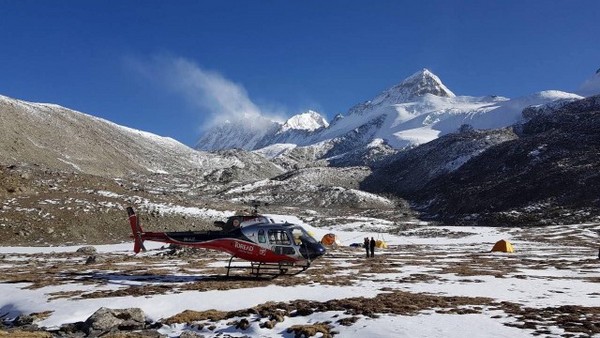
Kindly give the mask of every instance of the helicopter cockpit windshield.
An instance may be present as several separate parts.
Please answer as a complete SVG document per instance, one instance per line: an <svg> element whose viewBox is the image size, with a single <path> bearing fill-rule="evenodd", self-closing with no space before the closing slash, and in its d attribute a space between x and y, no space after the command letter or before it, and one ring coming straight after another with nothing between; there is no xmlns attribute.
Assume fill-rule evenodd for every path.
<svg viewBox="0 0 600 338"><path fill-rule="evenodd" d="M326 252L322 245L307 232L304 228L298 226L291 229L295 245L299 247L299 251L302 256L307 259L313 259L322 255Z"/></svg>
<svg viewBox="0 0 600 338"><path fill-rule="evenodd" d="M318 243L306 230L301 227L293 227L292 232L295 244L298 245L306 244L311 243L311 244Z"/></svg>

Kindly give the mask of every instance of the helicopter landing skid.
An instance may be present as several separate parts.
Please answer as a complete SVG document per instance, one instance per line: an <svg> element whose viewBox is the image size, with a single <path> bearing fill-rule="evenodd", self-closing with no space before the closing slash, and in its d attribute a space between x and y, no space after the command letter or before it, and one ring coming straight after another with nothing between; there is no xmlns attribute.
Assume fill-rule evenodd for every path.
<svg viewBox="0 0 600 338"><path fill-rule="evenodd" d="M263 276L272 276L272 278L282 275L295 275L300 273L306 270L310 265L310 261L305 265L297 265L292 262L269 263L259 262L251 262L249 266L231 266L232 262L235 257L236 256L232 256L228 262L227 271L227 277L231 276L230 275L230 270L234 269L245 270L250 270L251 274L256 277ZM290 271L294 270L294 272Z"/></svg>

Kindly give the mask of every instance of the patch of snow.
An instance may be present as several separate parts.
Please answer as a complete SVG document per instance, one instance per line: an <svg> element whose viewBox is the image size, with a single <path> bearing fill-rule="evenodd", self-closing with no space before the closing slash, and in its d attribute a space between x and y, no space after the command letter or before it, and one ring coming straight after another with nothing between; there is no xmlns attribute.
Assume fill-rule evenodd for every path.
<svg viewBox="0 0 600 338"><path fill-rule="evenodd" d="M56 158L60 161L71 166L78 171L84 171L78 165L65 159L60 158Z"/></svg>
<svg viewBox="0 0 600 338"><path fill-rule="evenodd" d="M329 124L322 115L314 111L310 110L304 113L295 115L290 118L283 124L278 133L284 132L291 129L296 130L314 131L321 128L325 128L329 126Z"/></svg>
<svg viewBox="0 0 600 338"><path fill-rule="evenodd" d="M290 151L296 148L297 146L296 144L292 144L286 143L285 144L277 143L278 144L273 144L263 148L253 151L253 152L262 156L269 159L273 159Z"/></svg>

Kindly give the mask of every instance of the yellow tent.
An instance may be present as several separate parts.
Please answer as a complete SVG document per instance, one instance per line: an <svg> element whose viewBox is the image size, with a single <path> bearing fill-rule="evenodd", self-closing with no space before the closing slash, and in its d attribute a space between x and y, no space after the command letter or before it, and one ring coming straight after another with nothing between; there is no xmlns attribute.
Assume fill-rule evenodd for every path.
<svg viewBox="0 0 600 338"><path fill-rule="evenodd" d="M378 248L382 248L387 249L388 247L387 243L385 241L381 240L376 240L376 247Z"/></svg>
<svg viewBox="0 0 600 338"><path fill-rule="evenodd" d="M491 251L492 252L497 252L495 251L504 252L513 253L514 251L513 247L511 243L505 240L501 240L497 242L496 242Z"/></svg>
<svg viewBox="0 0 600 338"><path fill-rule="evenodd" d="M327 233L329 234L324 235L321 240L321 243L326 246L334 247L334 248L340 245L340 241L338 240L336 235L332 233Z"/></svg>

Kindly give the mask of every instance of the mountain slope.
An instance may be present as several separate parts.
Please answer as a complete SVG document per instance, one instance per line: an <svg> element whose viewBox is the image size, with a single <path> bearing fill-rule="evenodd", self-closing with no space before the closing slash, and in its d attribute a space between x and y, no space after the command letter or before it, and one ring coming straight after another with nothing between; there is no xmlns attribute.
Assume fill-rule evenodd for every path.
<svg viewBox="0 0 600 338"><path fill-rule="evenodd" d="M242 168L247 165L238 158L229 158L194 150L172 139L121 126L105 120L56 105L27 102L0 96L0 162L9 164L20 163L36 164L56 169L66 170L110 177L119 177L132 174L167 173L171 174L195 171L200 174L222 168L237 167ZM270 176L282 172L263 158L263 162Z"/></svg>
<svg viewBox="0 0 600 338"><path fill-rule="evenodd" d="M458 169L468 161L492 146L508 141L516 139L517 135L509 128L490 130L475 130L466 126L459 132L449 134L417 147L390 156L375 164L372 174L362 182L361 188L368 191L380 193L391 193L399 196L412 197L431 181L446 175Z"/></svg>
<svg viewBox="0 0 600 338"><path fill-rule="evenodd" d="M411 199L421 205L422 209L434 218L456 224L511 225L525 223L529 225L556 223L575 223L600 219L600 200L596 192L600 189L600 162L598 158L600 147L600 96L594 96L562 106L552 112L540 111L524 124L518 138L491 147L469 161L455 171L433 179L421 189L412 194Z"/></svg>
<svg viewBox="0 0 600 338"><path fill-rule="evenodd" d="M258 143L265 137L271 136L277 132L281 126L281 123L258 115L244 115L235 119L226 121L209 129L198 141L195 148L199 150L212 151L231 149L236 149L251 150L256 148Z"/></svg>
<svg viewBox="0 0 600 338"><path fill-rule="evenodd" d="M250 150L259 149L273 144L282 143L291 143L299 145L307 144L311 142L311 136L314 132L327 127L329 125L323 116L316 112L309 110L309 111L299 114L293 116L283 123L258 115L244 115L236 119L226 121L209 129L200 139L196 145L196 149L211 151L239 148L238 149Z"/></svg>
<svg viewBox="0 0 600 338"><path fill-rule="evenodd" d="M431 141L443 135L457 131L464 124L468 124L477 129L491 129L507 127L522 120L521 112L525 107L543 105L558 101L565 102L581 99L579 95L552 90L544 91L513 99L495 96L474 97L468 96L457 96L443 84L439 77L426 69L422 69L400 83L384 91L371 100L359 104L351 108L346 116L339 115L328 125L322 123L316 129L300 128L292 128L288 130L268 131L264 130L258 142L246 142L246 149L259 149L278 144L288 144L285 151L280 154L280 158L294 152L294 147L315 147L314 151L304 151L316 155L312 160L324 160L341 165L345 163L363 165L367 164L375 157L368 154L373 152L372 144L383 145L377 152L389 153L388 148L401 150ZM223 146L229 143L229 136L219 131ZM357 162L354 158L358 152L367 162ZM287 121L300 120L302 116L298 115ZM205 146L201 149L211 150L211 146Z"/></svg>

